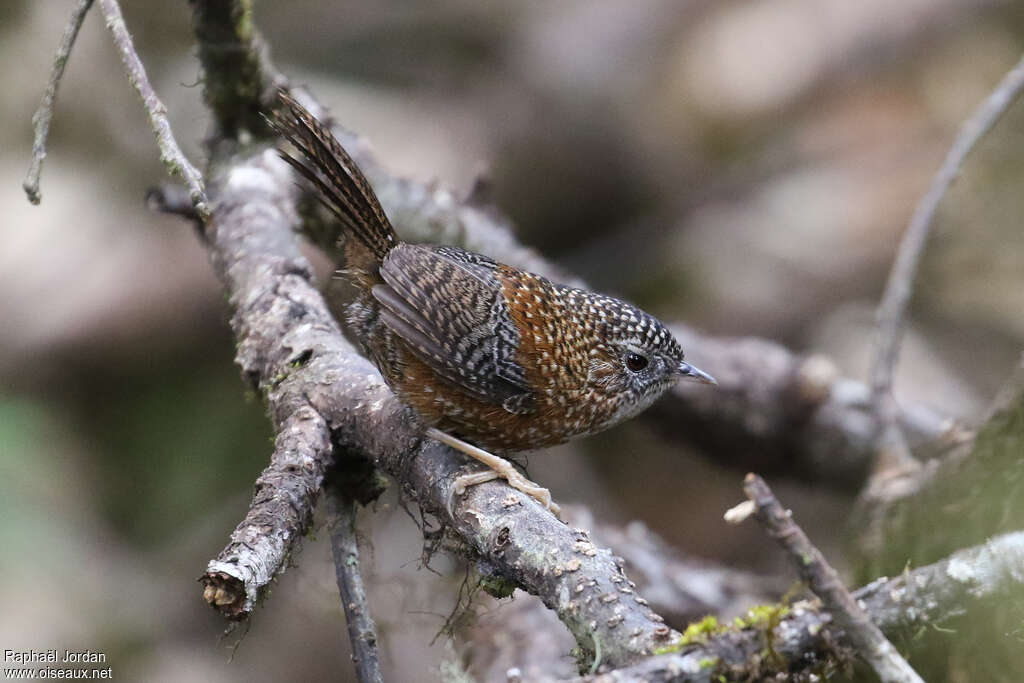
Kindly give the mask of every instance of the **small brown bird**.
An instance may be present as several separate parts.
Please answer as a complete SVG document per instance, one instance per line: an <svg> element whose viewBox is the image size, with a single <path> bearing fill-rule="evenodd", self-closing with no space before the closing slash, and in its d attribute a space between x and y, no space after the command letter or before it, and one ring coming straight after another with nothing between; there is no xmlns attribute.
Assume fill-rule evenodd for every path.
<svg viewBox="0 0 1024 683"><path fill-rule="evenodd" d="M330 131L287 93L280 93L280 108L269 121L301 154L302 159L282 152L282 157L317 188L319 198L354 238L345 240L346 270L359 293L346 310L348 324L393 391L427 425L427 435L463 452L488 466L490 470L460 477L454 488L457 495L469 486L499 477L552 508L550 492L525 478L509 462L493 454L537 449L596 433L641 412L681 377L715 385L713 377L683 361L683 350L664 324L644 311L615 298L564 286L457 247L401 243L366 178Z"/></svg>

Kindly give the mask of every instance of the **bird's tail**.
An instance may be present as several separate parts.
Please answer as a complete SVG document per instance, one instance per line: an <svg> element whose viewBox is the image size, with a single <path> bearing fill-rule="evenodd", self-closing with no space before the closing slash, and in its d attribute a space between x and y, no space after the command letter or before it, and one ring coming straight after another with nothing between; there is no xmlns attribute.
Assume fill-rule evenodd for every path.
<svg viewBox="0 0 1024 683"><path fill-rule="evenodd" d="M280 105L268 119L272 128L293 145L304 158L298 158L282 151L281 157L317 188L319 199L363 245L367 246L378 264L397 243L397 237L372 188L356 163L327 128L289 94L282 90L278 96Z"/></svg>

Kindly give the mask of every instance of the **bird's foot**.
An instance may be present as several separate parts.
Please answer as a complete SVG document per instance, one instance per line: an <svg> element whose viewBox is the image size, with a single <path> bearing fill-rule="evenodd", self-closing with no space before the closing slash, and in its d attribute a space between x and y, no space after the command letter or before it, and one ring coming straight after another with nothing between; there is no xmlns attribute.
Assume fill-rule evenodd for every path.
<svg viewBox="0 0 1024 683"><path fill-rule="evenodd" d="M505 479L510 486L533 498L561 519L559 505L553 501L549 490L531 481L521 474L509 461L431 427L427 431L427 435L466 454L489 467L491 469L459 476L452 485L452 497L463 495L468 487L499 478ZM453 508L453 500L449 500L449 513Z"/></svg>

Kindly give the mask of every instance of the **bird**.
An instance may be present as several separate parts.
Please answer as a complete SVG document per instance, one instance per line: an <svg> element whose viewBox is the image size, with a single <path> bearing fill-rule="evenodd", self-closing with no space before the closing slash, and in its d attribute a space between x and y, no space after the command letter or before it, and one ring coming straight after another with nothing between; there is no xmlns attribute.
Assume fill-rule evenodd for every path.
<svg viewBox="0 0 1024 683"><path fill-rule="evenodd" d="M315 188L316 196L342 225L345 275L357 292L344 311L348 326L391 390L423 423L425 435L460 451L489 468L457 477L451 491L459 496L470 486L499 478L558 513L549 491L526 478L503 456L543 448L600 432L643 411L680 379L716 384L714 377L685 361L683 349L663 322L634 305L613 297L563 285L456 246L402 242L361 169L328 128L284 89L267 118L270 127L296 151L278 148L282 158Z"/></svg>

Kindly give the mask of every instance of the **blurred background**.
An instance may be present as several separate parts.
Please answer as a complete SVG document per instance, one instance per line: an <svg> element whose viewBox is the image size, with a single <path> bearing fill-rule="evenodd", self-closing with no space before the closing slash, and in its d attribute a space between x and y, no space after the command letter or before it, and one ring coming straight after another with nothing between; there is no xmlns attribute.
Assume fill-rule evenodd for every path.
<svg viewBox="0 0 1024 683"><path fill-rule="evenodd" d="M371 2L296 0L286 3L257 2L256 18L279 67L297 83L308 83L345 126L366 135L391 171L464 191L488 168L500 207L515 219L519 236L602 290L629 297L657 315L721 335L756 335L833 357L845 375L864 377L874 308L901 232L960 124L1024 51L1024 5L1007 0L641 0ZM0 5L0 62L4 91L0 120L0 595L0 649L89 648L105 652L117 681L347 680L352 676L325 528L310 536L241 641L203 601L197 579L246 510L253 481L269 457L271 435L258 398L247 394L234 365L227 305L191 227L179 220L146 212L144 191L165 179L146 119L96 11L86 20L61 88L42 182L43 204L31 207L20 188L31 148L31 124L71 2L8 0ZM1024 105L1017 105L979 146L944 202L916 290L911 325L897 379L897 395L967 419L976 418L1010 371L1024 343ZM688 553L759 571L781 570L785 561L755 527L725 527L720 513L740 499L740 472L715 469L712 456L670 449L640 424L625 424L607 435L530 457L530 473L561 501L586 503L603 522L641 521ZM385 675L394 680L435 679L454 648L432 639L453 607L463 569L454 559L436 556L432 573L420 568L420 535L391 492L363 519L371 604L381 632ZM187 3L124 1L126 21L187 154L200 163L207 129ZM778 480L776 491L841 567L840 533L853 501L835 494ZM485 618L501 618L501 606L484 602ZM948 667L948 681L970 679Z"/></svg>

